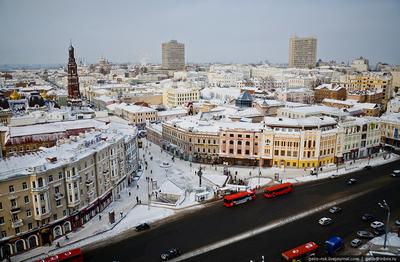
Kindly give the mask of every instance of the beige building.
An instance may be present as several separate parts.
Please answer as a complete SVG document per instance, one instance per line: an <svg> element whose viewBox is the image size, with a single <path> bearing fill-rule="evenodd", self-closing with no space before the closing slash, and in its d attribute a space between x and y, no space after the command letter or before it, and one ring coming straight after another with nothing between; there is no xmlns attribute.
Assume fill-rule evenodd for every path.
<svg viewBox="0 0 400 262"><path fill-rule="evenodd" d="M289 67L302 68L314 68L316 64L317 44L317 39L313 37L306 37L302 38L294 36L290 38L289 45Z"/></svg>
<svg viewBox="0 0 400 262"><path fill-rule="evenodd" d="M7 254L16 254L51 242L67 233L80 227L108 205L111 201L117 197L120 191L130 183L134 171L132 163L137 162L136 143L136 136L133 128L123 125L118 125L118 127L90 132L59 141L56 146L31 154L4 159L0 161L0 247L0 257L4 258Z"/></svg>
<svg viewBox="0 0 400 262"><path fill-rule="evenodd" d="M172 88L168 88L163 91L163 102L164 106L171 108L173 108L179 106L184 105L189 102L196 102L198 101L200 97L200 93L199 89L195 88L171 87Z"/></svg>
<svg viewBox="0 0 400 262"><path fill-rule="evenodd" d="M185 68L185 48L183 43L179 43L175 40L171 40L171 41L164 43L162 43L162 68L166 70L184 70Z"/></svg>
<svg viewBox="0 0 400 262"><path fill-rule="evenodd" d="M395 147L400 147L400 134L399 136L400 130L400 113L394 113L386 115L385 115L380 118L381 122L381 129L382 143Z"/></svg>
<svg viewBox="0 0 400 262"><path fill-rule="evenodd" d="M125 103L121 103L119 104L114 104L107 106L107 109L112 112L121 117L137 125L142 125L146 123L146 121L148 121L152 122L157 120L157 110L148 107L130 104Z"/></svg>

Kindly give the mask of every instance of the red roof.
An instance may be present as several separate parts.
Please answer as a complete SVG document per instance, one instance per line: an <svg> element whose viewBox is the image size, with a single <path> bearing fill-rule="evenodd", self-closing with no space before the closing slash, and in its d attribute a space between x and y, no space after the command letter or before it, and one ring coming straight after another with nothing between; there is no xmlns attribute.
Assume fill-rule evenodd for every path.
<svg viewBox="0 0 400 262"><path fill-rule="evenodd" d="M67 259L72 258L76 256L80 256L81 254L81 249L79 248L75 248L77 249L74 249L60 253L56 255L48 257L44 259L37 261L40 262L47 262L62 261Z"/></svg>
<svg viewBox="0 0 400 262"><path fill-rule="evenodd" d="M286 183L284 183L280 184L265 188L266 192L267 190L272 191L277 190L291 186L292 186L292 183L288 182Z"/></svg>
<svg viewBox="0 0 400 262"><path fill-rule="evenodd" d="M236 199L237 198L244 197L250 194L254 193L254 191L248 190L249 191L244 191L240 192L225 196L224 199L229 201L232 200Z"/></svg>
<svg viewBox="0 0 400 262"><path fill-rule="evenodd" d="M290 250L283 253L282 252L282 256L287 260L290 261L307 253L315 250L319 247L318 246L315 242L309 242L305 244Z"/></svg>

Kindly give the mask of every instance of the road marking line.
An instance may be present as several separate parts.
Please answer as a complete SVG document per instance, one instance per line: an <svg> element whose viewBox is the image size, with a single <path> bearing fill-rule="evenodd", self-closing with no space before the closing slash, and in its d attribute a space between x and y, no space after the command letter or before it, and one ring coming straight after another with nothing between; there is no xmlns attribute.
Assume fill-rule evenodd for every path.
<svg viewBox="0 0 400 262"><path fill-rule="evenodd" d="M247 231L226 239L207 245L184 254L170 261L180 261L188 259L217 249L240 241L245 239L250 238L270 230L284 225L314 214L331 207L352 200L372 191L376 190L376 188L360 192L355 194L351 196L346 197L339 200L332 201L323 205L284 219Z"/></svg>

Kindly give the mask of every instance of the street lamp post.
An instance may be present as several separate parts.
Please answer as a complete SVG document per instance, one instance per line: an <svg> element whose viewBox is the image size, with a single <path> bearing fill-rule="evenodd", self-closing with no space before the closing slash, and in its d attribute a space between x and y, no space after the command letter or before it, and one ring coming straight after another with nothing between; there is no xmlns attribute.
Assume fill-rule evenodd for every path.
<svg viewBox="0 0 400 262"><path fill-rule="evenodd" d="M384 199L382 202L383 203L378 203L378 205L382 208L386 209L387 213L387 217L386 226L384 242L384 247L382 248L386 249L387 237L388 230L390 217L390 207Z"/></svg>
<svg viewBox="0 0 400 262"><path fill-rule="evenodd" d="M202 168L200 165L199 170L197 173L197 174L199 177L199 187L203 186L202 185Z"/></svg>

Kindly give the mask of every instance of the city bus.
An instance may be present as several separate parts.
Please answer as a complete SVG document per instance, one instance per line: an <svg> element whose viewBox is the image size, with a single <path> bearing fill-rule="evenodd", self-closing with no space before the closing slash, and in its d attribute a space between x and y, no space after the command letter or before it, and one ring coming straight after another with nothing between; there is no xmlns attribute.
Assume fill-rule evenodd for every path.
<svg viewBox="0 0 400 262"><path fill-rule="evenodd" d="M267 198L273 198L277 196L289 193L293 191L293 184L288 182L289 183L284 183L280 184L265 188L264 192L265 190L264 196Z"/></svg>
<svg viewBox="0 0 400 262"><path fill-rule="evenodd" d="M282 253L282 261L291 261L289 262L296 261L308 261L308 258L314 256L316 251L317 250L319 246L314 242L309 242L307 243L302 245L295 248Z"/></svg>
<svg viewBox="0 0 400 262"><path fill-rule="evenodd" d="M83 255L80 248L75 248L77 249L73 249L51 256L48 257L37 261L38 262L84 262Z"/></svg>
<svg viewBox="0 0 400 262"><path fill-rule="evenodd" d="M224 199L224 206L229 207L230 207L247 202L248 201L256 199L255 191L249 190L245 191L240 192L225 196Z"/></svg>

